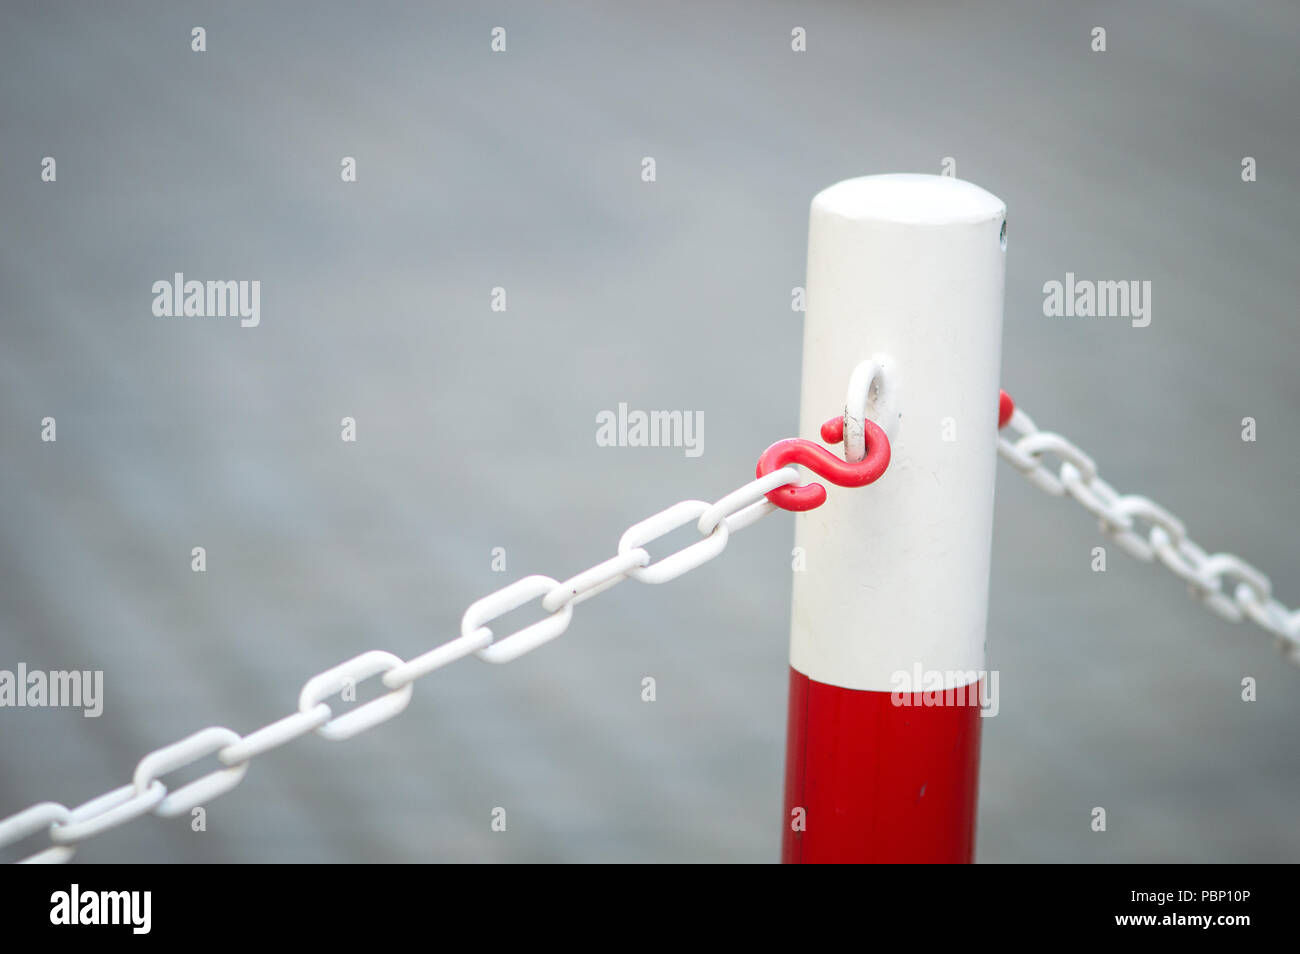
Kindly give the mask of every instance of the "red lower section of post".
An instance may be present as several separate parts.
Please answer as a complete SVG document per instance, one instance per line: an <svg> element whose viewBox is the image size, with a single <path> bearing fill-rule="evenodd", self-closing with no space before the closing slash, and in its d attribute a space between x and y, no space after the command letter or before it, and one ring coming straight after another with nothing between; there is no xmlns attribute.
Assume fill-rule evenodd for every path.
<svg viewBox="0 0 1300 954"><path fill-rule="evenodd" d="M959 704L933 705L936 694L918 692L901 695L912 705L895 705L894 693L846 689L817 682L791 668L785 789L785 828L782 858L784 863L968 863L973 861L978 777L980 721L978 698L958 698Z"/></svg>

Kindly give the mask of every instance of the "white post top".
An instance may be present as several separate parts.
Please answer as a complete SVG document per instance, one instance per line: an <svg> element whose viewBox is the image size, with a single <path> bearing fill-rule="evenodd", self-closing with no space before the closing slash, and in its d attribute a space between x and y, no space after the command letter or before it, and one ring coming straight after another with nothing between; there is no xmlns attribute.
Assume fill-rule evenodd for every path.
<svg viewBox="0 0 1300 954"><path fill-rule="evenodd" d="M800 434L811 438L824 420L843 412L849 378L859 362L885 354L888 404L894 411L891 465L875 484L852 490L827 485L828 502L796 519L796 544L804 549L806 568L794 573L791 665L816 681L848 688L890 691L895 673L982 670L995 470L1005 249L1005 204L972 183L944 176L880 175L842 181L820 192L811 203ZM960 686L974 677L957 675L943 681Z"/></svg>
<svg viewBox="0 0 1300 954"><path fill-rule="evenodd" d="M952 177L915 174L883 174L844 180L821 191L812 200L813 209L857 221L871 220L914 225L941 225L957 223L978 223L1005 217L1005 204L995 196L970 182Z"/></svg>

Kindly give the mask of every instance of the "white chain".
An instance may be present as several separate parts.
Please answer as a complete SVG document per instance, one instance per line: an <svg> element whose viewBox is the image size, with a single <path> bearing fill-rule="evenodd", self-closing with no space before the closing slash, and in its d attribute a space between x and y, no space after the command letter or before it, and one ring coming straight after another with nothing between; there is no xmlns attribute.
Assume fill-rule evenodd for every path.
<svg viewBox="0 0 1300 954"><path fill-rule="evenodd" d="M746 484L712 504L696 500L683 501L627 529L619 543L617 555L562 582L540 575L527 576L471 604L462 618L461 635L408 661L379 650L367 651L306 681L301 691L296 712L244 736L224 727L209 727L146 755L137 765L132 782L71 809L51 801L37 804L0 821L0 848L45 830L52 845L24 859L23 863L67 863L79 843L143 815L177 817L237 786L246 774L252 759L310 732L341 742L391 718L407 707L415 680L471 654L492 663L507 663L561 635L570 625L576 605L627 579L663 584L713 559L726 547L731 535L777 509L764 497L769 490L800 482L800 472L793 464ZM388 692L336 717L326 699L361 680L378 675ZM546 617L508 635L498 638L487 624L539 597ZM702 539L653 563L644 546L693 521ZM159 777L214 754L224 766L170 793Z"/></svg>
<svg viewBox="0 0 1300 954"><path fill-rule="evenodd" d="M1239 557L1226 553L1209 554L1189 538L1181 520L1143 496L1121 494L1099 477L1094 461L1064 436L1039 430L1027 413L1017 408L1006 425L1018 435L1012 439L998 436L998 453L1035 485L1053 496L1070 496L1099 521L1100 529L1126 552L1145 563L1156 559L1188 586L1190 594L1222 618L1236 623L1246 618L1276 637L1278 645L1290 661L1300 666L1300 610L1292 611L1273 597L1269 577ZM1052 454L1062 462L1055 473L1043 462L1044 455Z"/></svg>
<svg viewBox="0 0 1300 954"><path fill-rule="evenodd" d="M473 603L462 616L461 635L408 661L379 650L365 652L308 680L300 691L298 711L244 736L224 727L209 727L142 757L130 783L70 809L56 802L41 802L0 821L0 848L46 830L51 844L22 862L68 862L80 842L148 813L174 818L234 788L246 776L251 760L312 731L329 740L343 741L395 716L409 704L415 680L471 654L491 663L508 663L566 632L576 605L627 579L654 584L670 581L712 560L726 547L731 535L776 510L765 493L800 481L799 470L790 465L748 483L711 504L693 499L681 502L630 527L620 539L616 555L562 582L540 575L526 576ZM1289 610L1272 596L1269 578L1240 558L1226 553L1208 554L1188 537L1181 521L1143 496L1122 495L1099 477L1093 460L1062 436L1039 430L1025 412L1017 408L1006 425L1021 436L1013 441L998 435L998 452L1033 483L1054 496L1070 496L1098 519L1102 530L1135 558L1159 561L1189 585L1190 593L1223 618L1236 622L1247 618L1274 635L1291 660L1300 664L1300 611ZM357 682L380 674L386 693L338 717L325 700ZM487 624L539 597L546 617L506 636L497 638ZM701 539L653 563L644 546L693 521ZM214 754L224 766L170 793L159 777ZM1046 453L1062 460L1055 475L1042 461ZM1224 592L1224 583L1236 584L1230 595ZM1145 539L1139 531L1141 523L1149 527Z"/></svg>

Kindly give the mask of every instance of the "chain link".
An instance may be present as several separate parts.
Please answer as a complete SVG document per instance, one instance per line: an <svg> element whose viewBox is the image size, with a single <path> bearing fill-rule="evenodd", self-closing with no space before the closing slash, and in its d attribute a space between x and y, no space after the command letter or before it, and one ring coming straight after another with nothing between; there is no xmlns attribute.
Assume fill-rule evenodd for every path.
<svg viewBox="0 0 1300 954"><path fill-rule="evenodd" d="M1097 519L1102 532L1130 555L1144 562L1157 561L1187 585L1191 595L1221 618L1237 623L1246 618L1275 637L1279 648L1290 661L1300 666L1300 610L1290 610L1272 596L1271 581L1261 571L1231 553L1208 553L1189 538L1183 521L1144 496L1121 494L1098 476L1096 465L1089 456L1061 435L1039 429L1028 415L1017 407L1005 428L1015 433L1010 438L998 435L998 453L1035 485L1052 495L1070 497ZM1049 453L1061 461L1055 474L1044 459Z"/></svg>
<svg viewBox="0 0 1300 954"><path fill-rule="evenodd" d="M72 858L78 843L146 814L173 818L236 787L246 774L253 759L311 732L333 741L348 739L399 714L409 704L415 680L472 654L491 663L507 663L562 635L570 625L576 605L629 578L651 584L670 581L714 559L726 546L732 534L778 509L764 497L771 490L801 482L800 471L791 465L742 486L711 504L696 499L681 502L630 527L619 541L616 555L562 582L543 575L526 576L473 603L462 616L461 635L409 660L378 650L367 651L305 681L299 697L298 711L243 736L225 727L209 727L142 757L129 783L72 809L55 802L41 802L0 821L0 848L45 831L52 844L21 860L26 863L63 863ZM387 692L339 716L325 700L360 681L377 675ZM539 597L544 618L504 636L496 636L487 624ZM701 538L653 563L645 545L693 521ZM222 766L170 793L160 777L213 754Z"/></svg>

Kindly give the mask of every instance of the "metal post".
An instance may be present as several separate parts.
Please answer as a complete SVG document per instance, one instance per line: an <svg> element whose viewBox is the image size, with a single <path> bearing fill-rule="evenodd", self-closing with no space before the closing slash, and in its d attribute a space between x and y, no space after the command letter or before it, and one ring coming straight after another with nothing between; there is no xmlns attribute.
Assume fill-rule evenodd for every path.
<svg viewBox="0 0 1300 954"><path fill-rule="evenodd" d="M865 490L829 487L826 506L797 516L796 543L803 551L805 568L794 574L783 859L787 862L968 862L973 859L985 632L993 503L1004 282L1005 205L972 183L941 176L881 175L843 181L816 195L811 206L800 434L810 435L845 406L846 385L858 364L875 356L883 367L866 414L891 433L892 461L883 477Z"/></svg>

